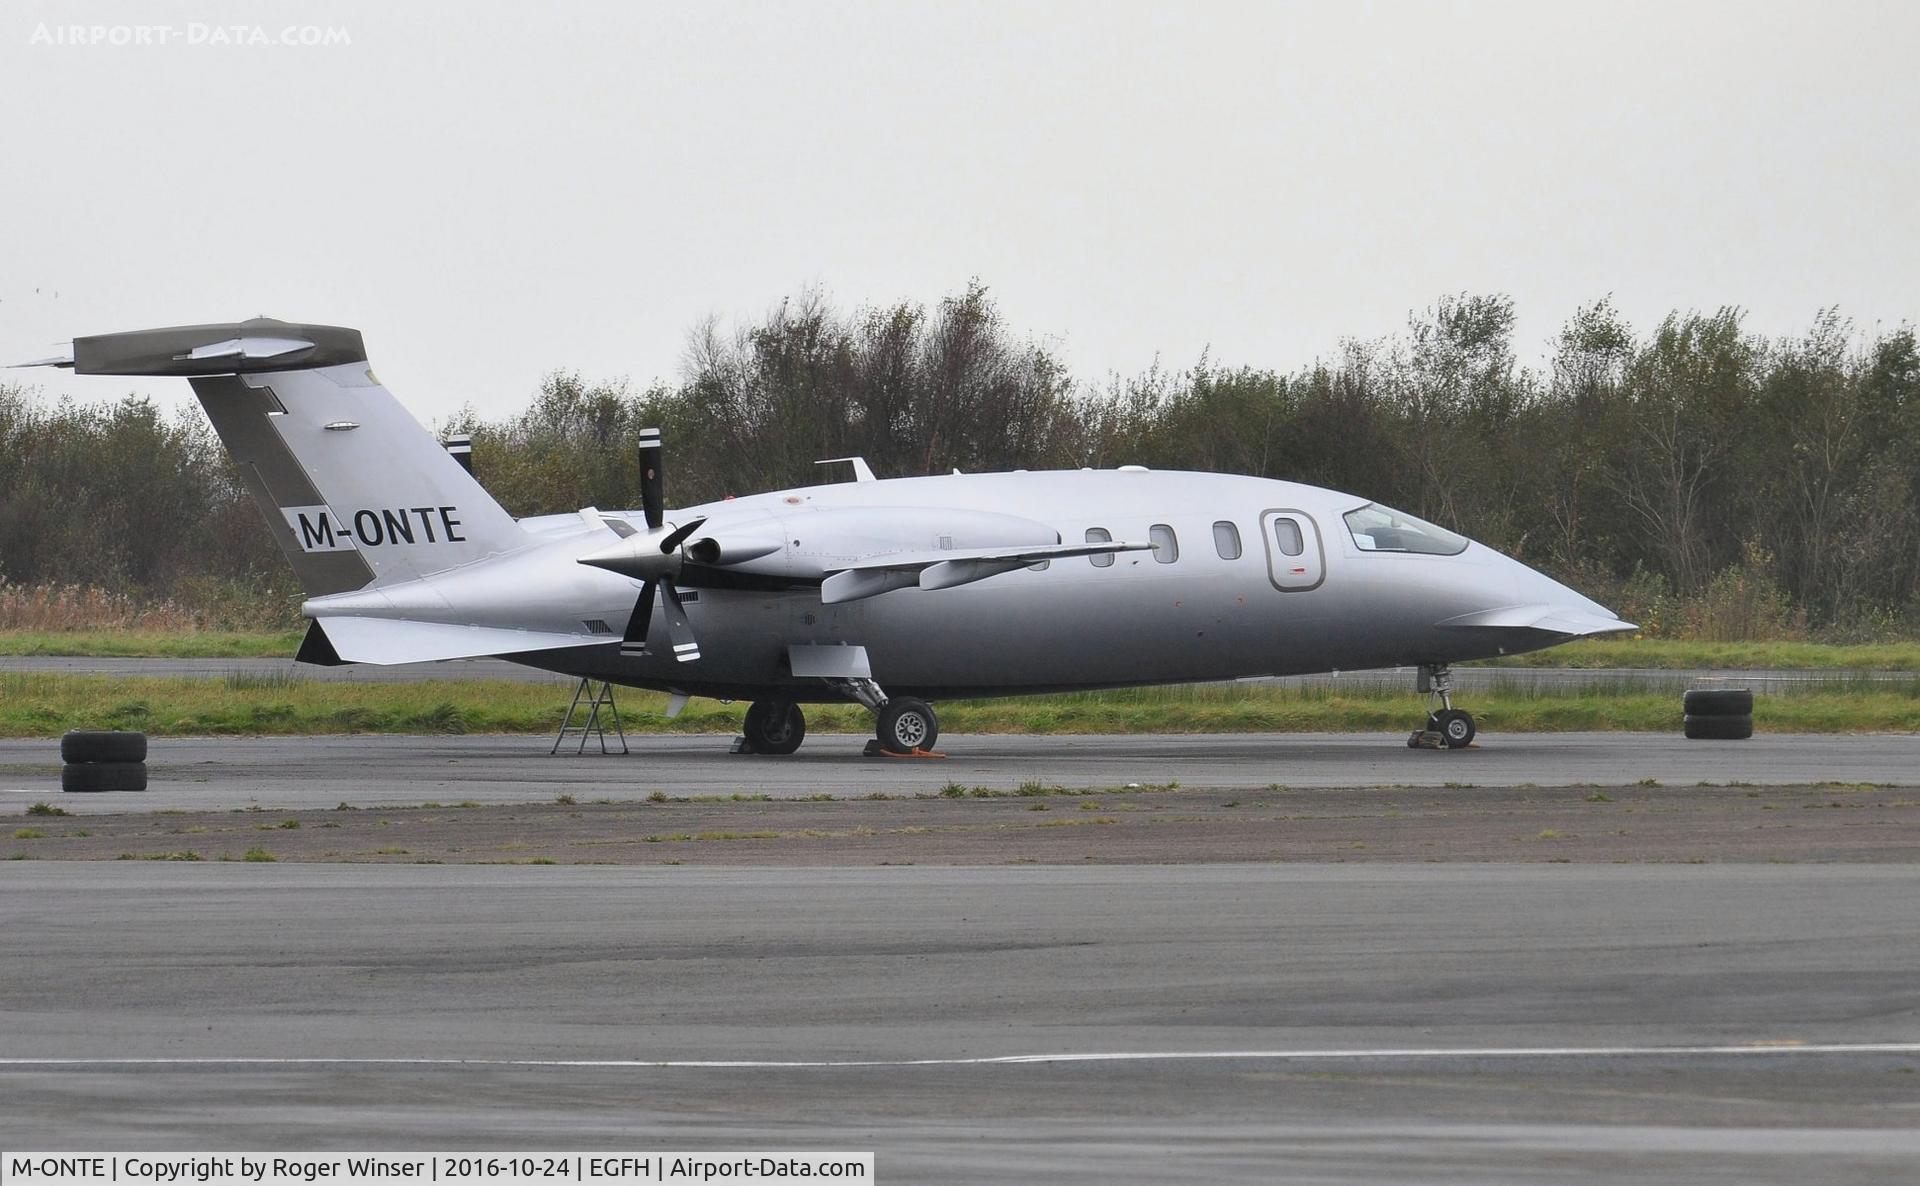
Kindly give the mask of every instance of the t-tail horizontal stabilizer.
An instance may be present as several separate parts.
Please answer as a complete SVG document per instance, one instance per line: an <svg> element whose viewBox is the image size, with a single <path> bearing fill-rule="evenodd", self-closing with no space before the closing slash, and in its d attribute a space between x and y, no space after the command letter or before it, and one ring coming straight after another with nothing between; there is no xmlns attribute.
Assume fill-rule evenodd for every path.
<svg viewBox="0 0 1920 1186"><path fill-rule="evenodd" d="M364 363L367 357L360 331L345 327L286 323L266 317L240 322L171 327L74 338L70 353L19 365L66 367L82 375L181 376L270 372Z"/></svg>

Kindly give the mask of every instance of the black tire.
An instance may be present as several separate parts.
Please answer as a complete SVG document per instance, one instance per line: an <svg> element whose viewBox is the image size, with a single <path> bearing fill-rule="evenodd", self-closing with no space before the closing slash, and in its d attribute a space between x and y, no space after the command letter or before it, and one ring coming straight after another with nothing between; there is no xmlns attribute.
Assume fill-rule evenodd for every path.
<svg viewBox="0 0 1920 1186"><path fill-rule="evenodd" d="M61 738L61 755L64 763L120 763L145 761L148 751L148 740L146 734L139 732L109 731L70 731Z"/></svg>
<svg viewBox="0 0 1920 1186"><path fill-rule="evenodd" d="M886 701L877 713L876 734L883 748L890 752L902 754L931 749L938 737L937 717L931 705L913 697L900 697Z"/></svg>
<svg viewBox="0 0 1920 1186"><path fill-rule="evenodd" d="M1685 691L1683 699L1685 713L1691 716L1750 716L1753 708L1753 695L1750 689L1696 689Z"/></svg>
<svg viewBox="0 0 1920 1186"><path fill-rule="evenodd" d="M89 762L65 765L62 770L62 790L68 792L134 792L147 790L147 768L143 762Z"/></svg>
<svg viewBox="0 0 1920 1186"><path fill-rule="evenodd" d="M1683 730L1687 739L1740 740L1751 738L1753 734L1753 720L1751 714L1729 714L1715 715L1689 714L1684 717Z"/></svg>
<svg viewBox="0 0 1920 1186"><path fill-rule="evenodd" d="M1472 716L1463 710L1449 709L1434 715L1434 725L1447 748L1465 748L1472 743L1477 731Z"/></svg>
<svg viewBox="0 0 1920 1186"><path fill-rule="evenodd" d="M750 750L757 754L780 755L792 754L800 747L806 732L804 715L798 704L785 700L753 701L746 713L743 732Z"/></svg>

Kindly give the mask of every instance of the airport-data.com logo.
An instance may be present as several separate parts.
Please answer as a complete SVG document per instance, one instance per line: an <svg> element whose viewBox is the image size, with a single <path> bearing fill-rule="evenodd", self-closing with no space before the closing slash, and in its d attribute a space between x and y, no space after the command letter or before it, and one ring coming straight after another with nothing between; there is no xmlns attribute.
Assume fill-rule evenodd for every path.
<svg viewBox="0 0 1920 1186"><path fill-rule="evenodd" d="M131 47L135 46L241 48L332 48L352 45L349 31L342 27L311 25L291 25L275 28L256 25L193 22L175 25L115 24L60 25L40 22L28 37L28 45L63 47Z"/></svg>

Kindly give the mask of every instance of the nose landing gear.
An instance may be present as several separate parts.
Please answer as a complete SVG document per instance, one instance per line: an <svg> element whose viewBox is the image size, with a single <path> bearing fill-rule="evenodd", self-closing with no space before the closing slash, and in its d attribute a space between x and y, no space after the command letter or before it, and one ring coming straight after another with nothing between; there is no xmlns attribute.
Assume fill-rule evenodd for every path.
<svg viewBox="0 0 1920 1186"><path fill-rule="evenodd" d="M1420 664L1417 680L1418 691L1430 697L1426 727L1411 734L1408 743L1409 748L1438 748L1461 749L1471 744L1476 734L1476 727L1472 715L1451 705L1451 672L1448 664Z"/></svg>

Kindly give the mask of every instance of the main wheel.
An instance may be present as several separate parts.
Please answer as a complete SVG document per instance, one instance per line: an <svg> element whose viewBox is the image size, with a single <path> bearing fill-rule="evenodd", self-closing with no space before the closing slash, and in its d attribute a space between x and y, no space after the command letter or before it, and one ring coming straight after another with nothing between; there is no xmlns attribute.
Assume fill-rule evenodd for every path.
<svg viewBox="0 0 1920 1186"><path fill-rule="evenodd" d="M913 697L901 697L887 700L877 713L876 732L881 745L890 752L902 754L931 749L938 736L937 717L931 705Z"/></svg>
<svg viewBox="0 0 1920 1186"><path fill-rule="evenodd" d="M1469 713L1458 709L1448 709L1434 715L1435 728L1441 734L1447 748L1466 748L1473 740L1476 733L1475 723Z"/></svg>
<svg viewBox="0 0 1920 1186"><path fill-rule="evenodd" d="M806 733L804 716L798 704L785 699L752 702L745 716L743 732L749 746L754 753L777 755L791 754L799 748Z"/></svg>

